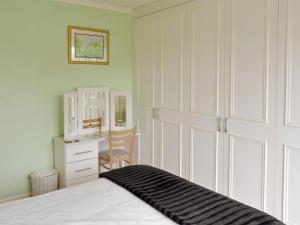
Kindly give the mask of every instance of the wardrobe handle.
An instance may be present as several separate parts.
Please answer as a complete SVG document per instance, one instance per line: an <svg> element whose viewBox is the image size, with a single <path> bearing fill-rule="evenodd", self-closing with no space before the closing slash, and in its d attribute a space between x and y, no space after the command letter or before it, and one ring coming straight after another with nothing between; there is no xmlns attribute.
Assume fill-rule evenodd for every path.
<svg viewBox="0 0 300 225"><path fill-rule="evenodd" d="M159 108L153 108L153 119L159 119Z"/></svg>
<svg viewBox="0 0 300 225"><path fill-rule="evenodd" d="M228 118L225 118L224 121L224 125L225 123L224 128L225 126L225 131L223 132L227 133L228 131L227 125L228 121Z"/></svg>
<svg viewBox="0 0 300 225"><path fill-rule="evenodd" d="M218 132L221 132L221 117L218 117Z"/></svg>

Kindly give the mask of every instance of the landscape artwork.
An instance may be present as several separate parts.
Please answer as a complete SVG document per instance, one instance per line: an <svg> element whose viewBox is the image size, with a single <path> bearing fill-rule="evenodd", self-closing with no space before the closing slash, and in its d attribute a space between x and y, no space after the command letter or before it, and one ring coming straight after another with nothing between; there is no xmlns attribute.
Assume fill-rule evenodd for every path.
<svg viewBox="0 0 300 225"><path fill-rule="evenodd" d="M77 27L69 26L69 63L74 64L109 64L109 31L105 30L88 28Z"/></svg>

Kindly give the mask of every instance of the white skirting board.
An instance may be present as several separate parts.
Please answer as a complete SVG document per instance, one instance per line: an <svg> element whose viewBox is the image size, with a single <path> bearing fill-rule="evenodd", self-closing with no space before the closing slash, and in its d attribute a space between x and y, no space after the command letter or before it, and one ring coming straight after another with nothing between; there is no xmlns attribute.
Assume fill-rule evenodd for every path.
<svg viewBox="0 0 300 225"><path fill-rule="evenodd" d="M4 199L0 199L0 204L3 203L4 203L17 200L26 198L31 196L31 195L30 193L26 193L24 194L18 195L10 197Z"/></svg>

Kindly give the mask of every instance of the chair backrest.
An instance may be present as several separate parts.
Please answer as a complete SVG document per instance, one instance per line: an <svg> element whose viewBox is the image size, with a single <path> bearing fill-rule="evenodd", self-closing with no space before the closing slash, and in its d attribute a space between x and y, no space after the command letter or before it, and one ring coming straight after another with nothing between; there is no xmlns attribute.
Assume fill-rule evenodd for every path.
<svg viewBox="0 0 300 225"><path fill-rule="evenodd" d="M134 153L134 148L136 133L137 128L135 126L133 129L125 130L118 131L112 130L109 131L109 152L111 160L112 158L112 150L115 148L123 149L123 147L125 151L127 147L128 151L131 158L132 157Z"/></svg>

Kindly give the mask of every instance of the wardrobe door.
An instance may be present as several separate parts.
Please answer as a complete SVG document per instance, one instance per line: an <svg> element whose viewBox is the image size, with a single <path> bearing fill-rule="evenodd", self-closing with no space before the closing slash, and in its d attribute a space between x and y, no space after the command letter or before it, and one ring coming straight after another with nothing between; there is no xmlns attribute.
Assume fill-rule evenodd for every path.
<svg viewBox="0 0 300 225"><path fill-rule="evenodd" d="M275 138L276 96L277 19L278 0L231 0L226 2L230 8L228 16L230 20L229 35L230 45L227 56L230 60L227 73L227 85L226 110L228 117L228 121L225 120L226 124L226 140L227 152L224 159L227 163L228 174L227 177L228 196L232 198L269 213L273 214L274 210L274 178L275 156Z"/></svg>
<svg viewBox="0 0 300 225"><path fill-rule="evenodd" d="M188 36L187 45L189 60L188 66L189 72L189 86L187 94L189 98L188 103L188 149L187 153L188 159L188 169L189 179L194 182L209 189L222 192L223 178L223 166L222 162L223 154L223 137L221 124L221 119L224 115L224 51L225 15L224 0L198 0L188 4L187 15L187 32Z"/></svg>
<svg viewBox="0 0 300 225"><path fill-rule="evenodd" d="M154 165L154 155L153 148L154 150L153 139L153 120L152 116L153 100L153 80L154 68L153 70L154 62L154 16L152 15L147 16L135 19L134 25L135 33L134 41L135 45L135 89L137 116L137 124L138 130L141 134L140 141L140 160L141 164Z"/></svg>
<svg viewBox="0 0 300 225"><path fill-rule="evenodd" d="M300 112L300 91L299 87L300 81L300 22L300 0L280 0L279 29L279 41L278 80L277 84L278 92L278 100L277 109L278 113L277 132L277 165L276 176L277 180L276 185L277 189L276 194L276 216L283 219L284 223L288 225L295 225L300 224L300 212L299 208L300 196Z"/></svg>
<svg viewBox="0 0 300 225"><path fill-rule="evenodd" d="M155 92L155 107L159 109L159 120L156 120L156 135L158 135L159 155L160 153L159 162L160 168L180 176L185 177L185 157L187 133L186 119L187 105L187 92L186 53L185 41L186 6L181 6L162 11L158 15L158 43L157 66L158 64L156 82L157 88Z"/></svg>

